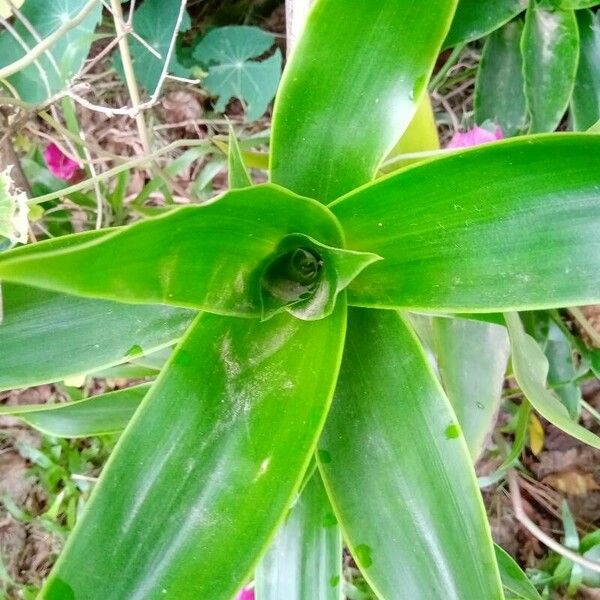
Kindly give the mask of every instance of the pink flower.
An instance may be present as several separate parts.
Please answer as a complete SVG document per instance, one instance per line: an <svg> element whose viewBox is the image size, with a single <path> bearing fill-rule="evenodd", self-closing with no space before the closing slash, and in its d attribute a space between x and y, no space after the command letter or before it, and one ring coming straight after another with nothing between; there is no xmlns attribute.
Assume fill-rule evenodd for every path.
<svg viewBox="0 0 600 600"><path fill-rule="evenodd" d="M455 133L451 140L447 146L448 149L455 148L462 148L474 146L504 139L504 135L502 129L497 126L494 131L493 131L477 126L468 131Z"/></svg>
<svg viewBox="0 0 600 600"><path fill-rule="evenodd" d="M239 593L236 599L237 600L255 600L254 590L250 587L246 587Z"/></svg>
<svg viewBox="0 0 600 600"><path fill-rule="evenodd" d="M77 162L66 156L56 144L52 143L46 147L43 153L49 171L57 178L67 181L71 181L77 174L81 166Z"/></svg>

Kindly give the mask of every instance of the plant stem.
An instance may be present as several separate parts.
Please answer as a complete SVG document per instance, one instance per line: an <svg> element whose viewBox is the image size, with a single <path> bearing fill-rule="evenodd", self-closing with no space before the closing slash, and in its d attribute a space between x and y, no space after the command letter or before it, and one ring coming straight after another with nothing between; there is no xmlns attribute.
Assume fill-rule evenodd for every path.
<svg viewBox="0 0 600 600"><path fill-rule="evenodd" d="M438 87L447 75L451 68L457 63L464 48L466 44L460 44L454 47L450 55L444 64L436 74L432 78L430 82L429 89L434 90Z"/></svg>
<svg viewBox="0 0 600 600"><path fill-rule="evenodd" d="M516 471L512 470L508 474L508 481L513 508L518 521L540 541L548 547L556 552L560 555L587 569L600 573L600 563L586 558L567 548L548 535L531 520L526 513L523 507Z"/></svg>
<svg viewBox="0 0 600 600"><path fill-rule="evenodd" d="M113 14L116 33L119 40L118 44L123 66L125 78L128 90L132 103L132 107L141 144L145 154L149 155L151 151L147 128L143 112L138 109L141 103L138 85L136 80L125 28L120 0L111 0L111 6Z"/></svg>

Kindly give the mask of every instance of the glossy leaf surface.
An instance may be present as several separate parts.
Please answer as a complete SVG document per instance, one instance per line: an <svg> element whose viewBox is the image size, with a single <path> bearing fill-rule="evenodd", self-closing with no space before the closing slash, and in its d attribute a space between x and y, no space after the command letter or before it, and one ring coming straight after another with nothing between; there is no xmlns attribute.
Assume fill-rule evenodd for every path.
<svg viewBox="0 0 600 600"><path fill-rule="evenodd" d="M535 0L531 0L526 15L525 26L521 45L523 55L526 97L530 119L530 132L535 133L551 132L557 127L568 106L574 86L579 57L579 37L577 23L574 12L570 10L547 9Z"/></svg>
<svg viewBox="0 0 600 600"><path fill-rule="evenodd" d="M348 544L361 570L380 598L422 599L441 598L456 599L472 598L501 599L502 594L485 513L471 464L471 459L454 414L414 335L400 316L394 311L352 310L349 314L347 341L333 406L319 444L318 457L328 491Z"/></svg>
<svg viewBox="0 0 600 600"><path fill-rule="evenodd" d="M361 273L349 286L349 300L352 305L403 308L416 311L483 312L591 304L600 301L600 245L597 234L600 224L600 192L597 175L600 164L600 137L580 133L526 138L487 145L413 167L365 186L329 206L344 227L348 248L373 252L384 258Z"/></svg>
<svg viewBox="0 0 600 600"><path fill-rule="evenodd" d="M301 38L286 69L276 101L273 121L271 167L272 180L298 193L324 201L330 201L373 178L380 162L394 146L409 123L424 90L450 23L456 4L455 0L431 0L425 12L419 3L376 0L358 2L349 11L346 0L322 0L314 5Z"/></svg>
<svg viewBox="0 0 600 600"><path fill-rule="evenodd" d="M41 596L48 600L79 598L106 600L170 598L202 598L229 600L241 586L287 508L306 468L329 407L343 345L346 311L342 303L330 318L308 323L283 314L265 322L202 314L184 338L135 415L111 457L82 520L78 523Z"/></svg>
<svg viewBox="0 0 600 600"><path fill-rule="evenodd" d="M591 11L579 11L577 15L581 47L579 63L571 105L571 112L573 128L580 131L586 130L596 123L600 118L600 59L600 17Z"/></svg>
<svg viewBox="0 0 600 600"><path fill-rule="evenodd" d="M491 34L485 44L476 80L475 107L475 116L477 123L481 124L488 120L495 122L501 127L505 136L510 137L525 129L527 116L526 102L524 90L523 65L520 44L523 26L518 20L508 24Z"/></svg>
<svg viewBox="0 0 600 600"><path fill-rule="evenodd" d="M255 574L256 600L340 600L342 584L342 542L339 528L321 479L320 473L316 469L303 489L286 520L279 530L269 550L262 560Z"/></svg>
<svg viewBox="0 0 600 600"><path fill-rule="evenodd" d="M120 432L126 427L149 388L149 384L145 384L92 397L81 401L56 404L32 405L0 406L0 415L13 415L47 435L70 438L87 437Z"/></svg>
<svg viewBox="0 0 600 600"><path fill-rule="evenodd" d="M4 319L0 324L0 390L33 386L87 373L125 362L134 354L146 353L170 345L179 339L194 318L194 311L154 305L132 305L70 296L15 284L2 283Z"/></svg>
<svg viewBox="0 0 600 600"><path fill-rule="evenodd" d="M527 0L459 0L455 16L443 47L448 48L474 40L478 39L494 31L518 14L525 8Z"/></svg>
<svg viewBox="0 0 600 600"><path fill-rule="evenodd" d="M27 249L3 253L0 257L0 279L8 280L77 295L136 303L160 303L197 308L211 312L241 316L261 316L260 277L267 261L287 234L303 232L322 243L334 246L341 245L341 234L335 220L327 210L316 202L296 196L276 186L265 185L229 192L218 200L204 206L190 206L176 209L163 216L142 221L75 248L43 253L43 243L36 245L37 252L30 257Z"/></svg>
<svg viewBox="0 0 600 600"><path fill-rule="evenodd" d="M546 388L546 380L548 372L548 360L534 339L525 332L518 315L514 313L507 313L505 317L510 337L513 369L517 382L532 405L541 415L557 427L579 440L600 450L600 438L572 420L566 408L552 392Z"/></svg>
<svg viewBox="0 0 600 600"><path fill-rule="evenodd" d="M453 407L463 432L473 460L479 457L497 416L508 358L509 350L508 338L505 327L465 319L443 318L433 318L433 330L437 363L444 388Z"/></svg>

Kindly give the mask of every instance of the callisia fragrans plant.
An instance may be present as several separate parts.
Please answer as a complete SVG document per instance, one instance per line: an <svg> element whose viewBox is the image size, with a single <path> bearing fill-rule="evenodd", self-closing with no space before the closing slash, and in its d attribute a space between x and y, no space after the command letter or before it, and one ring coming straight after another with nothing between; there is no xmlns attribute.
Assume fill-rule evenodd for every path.
<svg viewBox="0 0 600 600"><path fill-rule="evenodd" d="M3 386L19 387L86 373L176 344L155 383L51 409L13 409L34 425L73 435L124 431L40 596L49 600L193 599L230 600L254 576L256 598L339 599L342 588L342 536L362 573L378 598L496 600L513 587L520 569L494 546L473 467L495 414L510 341L514 374L528 401L540 414L575 437L600 449L600 440L576 422L545 385L547 367L536 343L524 331L518 311L600 302L600 137L583 133L524 137L446 154L379 178L379 167L404 134L417 110L456 8L454 0L431 0L428 5L371 0L347 6L345 0L317 0L284 73L274 106L269 183L253 186L233 139L229 145L231 190L209 204L185 206L123 227L75 234L14 249L0 255L5 318L0 330ZM412 324L430 315L444 352L437 355L444 388L428 361ZM453 394L464 371L497 389L495 394ZM58 329L51 354L33 359L41 344L40 322Z"/></svg>

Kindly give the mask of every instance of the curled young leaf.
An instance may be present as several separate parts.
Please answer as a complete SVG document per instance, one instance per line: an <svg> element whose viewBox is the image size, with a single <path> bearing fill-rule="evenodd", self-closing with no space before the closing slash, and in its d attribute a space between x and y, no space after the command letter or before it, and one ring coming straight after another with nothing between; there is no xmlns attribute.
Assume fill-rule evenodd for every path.
<svg viewBox="0 0 600 600"><path fill-rule="evenodd" d="M303 234L291 234L282 241L273 259L268 262L260 277L261 287L262 319L266 320L284 310L303 320L316 320L329 316L335 307L337 295L361 272L372 263L382 259L378 256L367 252L356 252L327 246Z"/></svg>

